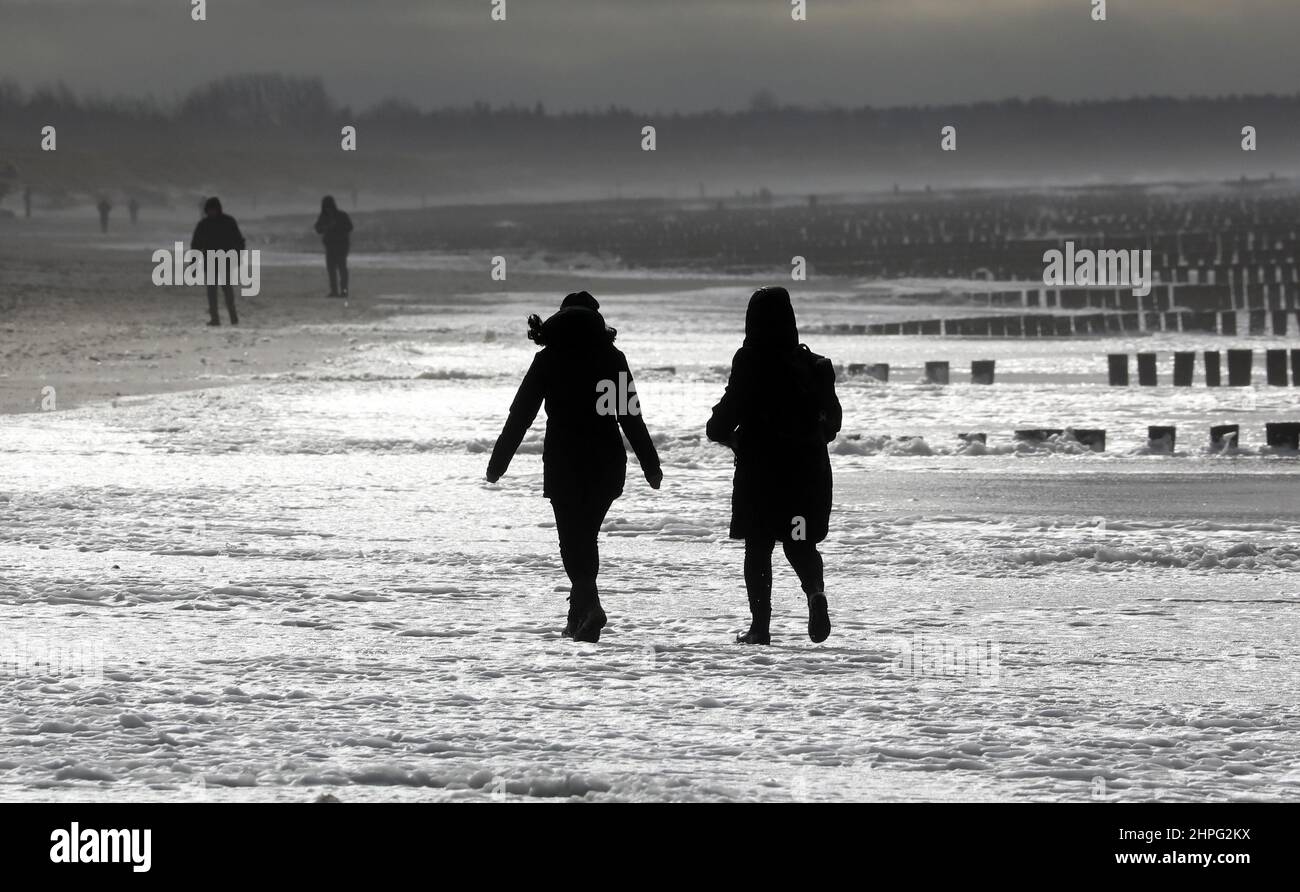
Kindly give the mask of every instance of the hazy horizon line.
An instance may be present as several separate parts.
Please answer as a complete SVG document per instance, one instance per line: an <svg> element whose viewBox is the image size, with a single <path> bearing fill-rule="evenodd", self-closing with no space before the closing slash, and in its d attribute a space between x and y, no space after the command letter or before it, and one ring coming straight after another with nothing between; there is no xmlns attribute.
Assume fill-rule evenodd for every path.
<svg viewBox="0 0 1300 892"><path fill-rule="evenodd" d="M1061 98L1045 94L1009 95L994 99L886 104L846 104L827 100L822 102L784 101L767 88L758 89L747 104L696 109L668 108L647 109L618 104L553 107L540 97L527 100L492 101L485 99L465 99L461 103L423 106L401 95L389 94L361 106L340 101L331 93L323 75L303 75L271 71L252 71L215 77L168 98L154 93L102 92L90 89L75 89L62 80L24 84L14 77L0 76L0 100L15 99L25 105L44 94L71 97L79 106L90 108L129 105L153 106L160 112L179 111L186 101L217 85L278 78L301 84L319 84L336 110L360 114L374 112L389 106L422 115L483 109L492 112L533 112L540 107L547 117L572 117L610 113L686 117L782 112L925 111L1015 105L1048 105L1075 107L1153 102L1219 102L1300 99L1300 88L1289 92L1159 93L1135 93L1108 96Z"/></svg>

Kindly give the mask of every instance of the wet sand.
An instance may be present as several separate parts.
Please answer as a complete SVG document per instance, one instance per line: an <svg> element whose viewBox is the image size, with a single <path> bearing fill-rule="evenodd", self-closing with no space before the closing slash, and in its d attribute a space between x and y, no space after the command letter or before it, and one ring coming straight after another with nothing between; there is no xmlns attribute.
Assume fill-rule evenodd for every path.
<svg viewBox="0 0 1300 892"><path fill-rule="evenodd" d="M106 237L85 221L57 219L30 223L7 221L0 234L0 415L42 410L46 387L53 387L56 410L125 397L217 387L335 362L363 340L368 344L402 341L407 334L381 325L396 315L444 307L449 313L509 301L513 292L562 294L595 282L602 295L636 289L635 279L514 264L505 283L490 278L488 257L467 258L435 270L367 263L364 255L353 255L351 299L329 299L323 256L282 253L253 241L261 225L255 220L242 223L251 248L265 249L260 295L237 298L241 325L229 327L223 298L221 328L207 328L206 290L200 287L155 287L150 280L153 251L189 237L191 221L114 228ZM705 276L680 280L683 286L713 282ZM283 235L281 222L268 230Z"/></svg>

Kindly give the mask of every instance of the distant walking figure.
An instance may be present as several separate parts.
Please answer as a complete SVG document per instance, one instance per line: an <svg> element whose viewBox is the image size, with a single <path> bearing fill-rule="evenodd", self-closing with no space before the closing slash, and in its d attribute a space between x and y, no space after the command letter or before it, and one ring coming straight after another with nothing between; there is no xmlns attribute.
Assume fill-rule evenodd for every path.
<svg viewBox="0 0 1300 892"><path fill-rule="evenodd" d="M112 205L107 198L101 198L97 204L100 224L102 233L107 233L109 215L112 209Z"/></svg>
<svg viewBox="0 0 1300 892"><path fill-rule="evenodd" d="M234 218L224 213L219 198L211 197L204 202L204 215L195 228L190 245L191 249L199 251L244 251L245 241ZM221 324L217 298L218 285L213 281L206 285L210 318L208 326L217 326ZM226 308L232 325L239 325L233 284L227 282L223 287Z"/></svg>
<svg viewBox="0 0 1300 892"><path fill-rule="evenodd" d="M752 618L750 630L736 639L741 643L770 645L772 554L778 540L800 580L809 608L808 634L814 642L824 641L831 633L820 554L816 546L827 536L832 495L831 470L826 446L841 429L842 411L834 389L835 374L831 362L800 344L790 297L785 288L771 287L754 292L747 308L744 345L735 354L727 387L706 427L708 438L733 448L735 459L730 538L745 540L744 576Z"/></svg>
<svg viewBox="0 0 1300 892"><path fill-rule="evenodd" d="M320 213L314 227L316 232L321 235L325 249L327 270L330 286L329 297L348 297L349 276L347 266L347 256L349 252L352 224L348 214L338 209L334 197L326 195L322 200Z"/></svg>
<svg viewBox="0 0 1300 892"><path fill-rule="evenodd" d="M599 568L598 533L609 508L623 490L627 460L620 429L628 437L649 485L658 490L663 477L658 456L645 424L626 357L613 344L615 332L606 326L597 302L587 291L567 295L559 311L543 323L537 316L529 316L529 338L541 345L518 391L487 468L487 481L496 482L503 474L544 401L547 419L543 452L544 496L552 501L563 564L571 583L567 621L563 634L581 641L597 642L607 619L595 584Z"/></svg>
<svg viewBox="0 0 1300 892"><path fill-rule="evenodd" d="M136 225L138 223L138 219L140 207L139 201L133 197L129 200L128 207L129 218L132 225Z"/></svg>

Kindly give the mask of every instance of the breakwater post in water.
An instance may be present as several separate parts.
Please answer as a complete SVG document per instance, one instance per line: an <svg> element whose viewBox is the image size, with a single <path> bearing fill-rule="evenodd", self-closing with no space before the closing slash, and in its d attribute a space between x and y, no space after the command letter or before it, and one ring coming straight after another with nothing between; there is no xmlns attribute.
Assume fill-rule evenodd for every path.
<svg viewBox="0 0 1300 892"><path fill-rule="evenodd" d="M1253 351L1248 349L1232 349L1227 351L1227 358L1230 387L1249 387L1252 382Z"/></svg>
<svg viewBox="0 0 1300 892"><path fill-rule="evenodd" d="M1266 442L1269 447L1294 451L1300 450L1300 423L1267 423L1266 428Z"/></svg>
<svg viewBox="0 0 1300 892"><path fill-rule="evenodd" d="M1171 453L1175 452L1177 431L1176 426L1148 426L1148 448L1154 452Z"/></svg>
<svg viewBox="0 0 1300 892"><path fill-rule="evenodd" d="M1157 355L1153 353L1138 353L1137 358L1139 386L1157 386Z"/></svg>
<svg viewBox="0 0 1300 892"><path fill-rule="evenodd" d="M947 385L950 379L949 370L949 363L946 361L933 361L925 363L925 383Z"/></svg>
<svg viewBox="0 0 1300 892"><path fill-rule="evenodd" d="M1106 447L1106 431L1101 429L1075 429L1071 428L1066 430L1066 434L1071 436L1081 445L1089 447L1093 452L1104 452Z"/></svg>
<svg viewBox="0 0 1300 892"><path fill-rule="evenodd" d="M1127 354L1108 354L1108 366L1109 382L1111 386L1129 386L1129 363Z"/></svg>
<svg viewBox="0 0 1300 892"><path fill-rule="evenodd" d="M1222 452L1225 448L1236 447L1239 443L1240 425L1221 425L1210 427L1210 446Z"/></svg>
<svg viewBox="0 0 1300 892"><path fill-rule="evenodd" d="M1267 385L1287 387L1289 383L1288 364L1288 351L1283 349L1271 349L1266 352L1266 363Z"/></svg>

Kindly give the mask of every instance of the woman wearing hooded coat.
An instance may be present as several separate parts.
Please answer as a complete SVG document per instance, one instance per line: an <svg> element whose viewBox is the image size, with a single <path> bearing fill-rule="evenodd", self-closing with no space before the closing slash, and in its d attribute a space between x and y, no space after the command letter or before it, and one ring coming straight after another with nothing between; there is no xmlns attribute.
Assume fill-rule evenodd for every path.
<svg viewBox="0 0 1300 892"><path fill-rule="evenodd" d="M552 501L563 564L571 583L565 637L596 643L607 620L595 585L599 567L598 534L608 510L623 490L627 458L620 429L628 438L650 487L658 489L663 477L657 453L644 422L626 358L613 344L615 332L606 326L597 301L586 291L566 296L559 311L544 322L531 316L529 337L544 348L536 354L510 408L508 418L494 448L485 477L494 483L503 475L543 402L547 417L543 454L543 495Z"/></svg>
<svg viewBox="0 0 1300 892"><path fill-rule="evenodd" d="M831 633L821 559L817 546L827 536L832 494L832 480L827 445L839 431L843 413L834 391L835 373L831 362L800 344L790 297L785 288L771 287L754 292L747 308L744 343L734 356L728 384L707 425L708 438L733 448L735 459L730 538L745 540L744 576L752 618L750 630L736 638L739 643L770 645L772 556L776 541L782 543L786 558L797 573L808 602L810 639L823 642Z"/></svg>

